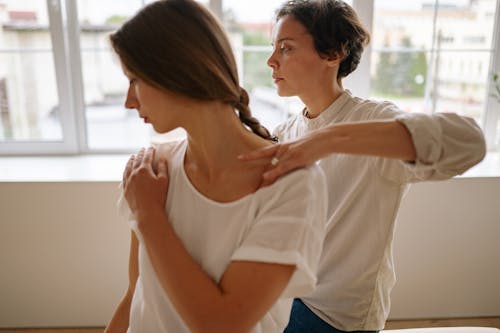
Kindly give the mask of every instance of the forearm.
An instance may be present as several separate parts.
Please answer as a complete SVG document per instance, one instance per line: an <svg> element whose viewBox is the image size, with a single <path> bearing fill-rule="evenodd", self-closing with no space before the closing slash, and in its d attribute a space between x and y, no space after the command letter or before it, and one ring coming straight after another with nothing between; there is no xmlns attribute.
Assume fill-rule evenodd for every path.
<svg viewBox="0 0 500 333"><path fill-rule="evenodd" d="M322 157L335 153L355 154L375 156L398 159L406 161L414 161L416 158L416 151L410 133L402 123L394 121L382 121L360 122L337 124L324 128L312 134L315 146L320 146Z"/></svg>
<svg viewBox="0 0 500 333"><path fill-rule="evenodd" d="M224 316L225 308L223 291L218 286L191 257L169 223L164 213L155 214L138 218L141 233L149 256L162 287L187 325L195 332L201 329L209 323L230 322L232 316Z"/></svg>
<svg viewBox="0 0 500 333"><path fill-rule="evenodd" d="M111 320L110 321L105 330L104 333L125 333L127 330L129 325L130 309L131 302L132 296L129 291L128 291L123 297L116 309Z"/></svg>

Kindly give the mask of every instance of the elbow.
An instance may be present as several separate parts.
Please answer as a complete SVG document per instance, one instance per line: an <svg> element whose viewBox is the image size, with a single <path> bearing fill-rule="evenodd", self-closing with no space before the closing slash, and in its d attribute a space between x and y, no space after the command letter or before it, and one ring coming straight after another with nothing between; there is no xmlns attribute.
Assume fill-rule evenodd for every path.
<svg viewBox="0 0 500 333"><path fill-rule="evenodd" d="M487 151L486 143L483 135L481 129L477 128L478 129L466 137L461 146L462 153L460 155L459 153L460 159L455 162L460 166L456 173L457 174L461 174L481 162L485 158Z"/></svg>
<svg viewBox="0 0 500 333"><path fill-rule="evenodd" d="M200 321L195 323L193 322L190 328L193 333L247 333L252 329L254 325L248 325L241 321L239 322L233 319L227 318L223 318L217 319L213 318L208 320Z"/></svg>
<svg viewBox="0 0 500 333"><path fill-rule="evenodd" d="M214 306L210 309L207 308L203 315L197 316L193 316L187 323L192 332L201 333L246 333L252 330L252 328L256 325L258 320L253 320L244 309L233 305L232 307L228 308Z"/></svg>
<svg viewBox="0 0 500 333"><path fill-rule="evenodd" d="M476 133L473 134L469 140L470 146L469 150L470 164L469 168L477 164L483 160L487 152L487 148L485 140L483 133L478 127Z"/></svg>
<svg viewBox="0 0 500 333"><path fill-rule="evenodd" d="M487 150L486 143L483 132L476 122L472 119L467 117L460 117L456 116L460 121L456 121L449 120L448 127L447 127L450 131L455 133L455 135L450 135L448 139L451 146L455 146L458 151L462 150L463 172L482 161L486 155Z"/></svg>
<svg viewBox="0 0 500 333"><path fill-rule="evenodd" d="M476 164L482 161L486 155L487 151L486 143L484 138L485 137L481 135L480 146L479 150L478 148L477 160Z"/></svg>

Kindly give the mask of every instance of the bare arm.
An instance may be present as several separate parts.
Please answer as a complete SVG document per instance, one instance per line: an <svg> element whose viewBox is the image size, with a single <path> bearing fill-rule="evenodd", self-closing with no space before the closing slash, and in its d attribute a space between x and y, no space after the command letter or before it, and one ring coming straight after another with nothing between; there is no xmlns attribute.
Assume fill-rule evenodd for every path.
<svg viewBox="0 0 500 333"><path fill-rule="evenodd" d="M124 173L124 186L126 199L134 215L146 249L159 281L180 315L193 332L248 332L257 322L274 304L286 287L295 270L295 266L244 261L232 262L223 275L219 283L214 282L193 259L175 233L167 219L164 209L168 186L168 177L166 163L159 160L157 171L153 170L154 150L150 148L146 151L142 150L136 156L131 158Z"/></svg>
<svg viewBox="0 0 500 333"><path fill-rule="evenodd" d="M279 162L271 166L263 176L263 186L271 184L282 175L290 171L310 164L333 153L339 153L367 155L398 159L406 161L414 161L416 157L416 151L410 134L404 125L398 121L392 120L382 120L378 121L345 123L332 125L316 131L294 141L271 146L239 157L245 160L267 160L269 163L274 156Z"/></svg>
<svg viewBox="0 0 500 333"><path fill-rule="evenodd" d="M138 277L138 242L134 232L131 232L130 252L129 259L129 269L128 273L129 277L129 285L126 292L122 298L115 311L113 316L105 330L104 333L111 333L126 332L129 325L129 319L131 302L135 289L136 282Z"/></svg>
<svg viewBox="0 0 500 333"><path fill-rule="evenodd" d="M191 257L173 230L163 211L141 217L138 222L150 258L156 273L163 288L183 319L193 332L248 332L265 313L269 310L279 297L287 285L296 266L242 261L233 261L228 267L219 283L214 282L196 262Z"/></svg>

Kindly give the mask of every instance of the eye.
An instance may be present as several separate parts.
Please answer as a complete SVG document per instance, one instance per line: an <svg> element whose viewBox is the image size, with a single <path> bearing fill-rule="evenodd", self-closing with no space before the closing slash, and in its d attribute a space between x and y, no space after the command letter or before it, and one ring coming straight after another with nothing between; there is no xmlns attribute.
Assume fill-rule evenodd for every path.
<svg viewBox="0 0 500 333"><path fill-rule="evenodd" d="M285 53L290 51L292 49L289 46L284 43L281 43L279 46L279 50L281 53Z"/></svg>
<svg viewBox="0 0 500 333"><path fill-rule="evenodd" d="M131 78L130 80L129 78L129 83L131 86L135 84L136 82L137 84L137 79L135 78Z"/></svg>

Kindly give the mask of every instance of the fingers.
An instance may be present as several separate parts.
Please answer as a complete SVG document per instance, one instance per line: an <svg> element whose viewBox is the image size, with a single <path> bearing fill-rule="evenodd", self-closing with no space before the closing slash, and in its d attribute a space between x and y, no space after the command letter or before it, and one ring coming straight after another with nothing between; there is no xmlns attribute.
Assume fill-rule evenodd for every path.
<svg viewBox="0 0 500 333"><path fill-rule="evenodd" d="M154 149L155 148L151 147L146 150L145 148L141 148L137 154L131 156L127 162L123 175L122 182L125 184L134 170L138 168L142 165L147 165L151 166L152 162L154 158Z"/></svg>
<svg viewBox="0 0 500 333"><path fill-rule="evenodd" d="M297 151L297 146L292 143L286 143L280 145L274 155L269 166L263 174L262 182L262 186L267 186L273 184L277 179L286 174L292 171L305 166L308 165L307 161L304 161L303 154Z"/></svg>
<svg viewBox="0 0 500 333"><path fill-rule="evenodd" d="M145 152L145 148L141 148L137 154L136 154L133 166L134 169L139 167L141 165L143 157L144 157Z"/></svg>
<svg viewBox="0 0 500 333"><path fill-rule="evenodd" d="M122 180L123 184L125 184L130 175L134 165L135 157L136 156L132 155L131 156L127 162L123 175L123 179Z"/></svg>
<svg viewBox="0 0 500 333"><path fill-rule="evenodd" d="M266 147L253 151L249 153L238 155L238 159L246 161L255 160L266 158L272 158L278 150L280 146L280 144L273 144L275 145L270 145Z"/></svg>
<svg viewBox="0 0 500 333"><path fill-rule="evenodd" d="M264 173L263 176L262 186L267 186L272 184L278 179L282 176L297 168L298 167L295 167L289 163L283 162L284 163L280 162L274 167L273 167Z"/></svg>
<svg viewBox="0 0 500 333"><path fill-rule="evenodd" d="M280 164L280 161L283 162L282 159L286 156L286 152L287 152L289 147L288 144L280 144L275 151L275 152L271 160L271 166L275 168L279 166L277 165Z"/></svg>
<svg viewBox="0 0 500 333"><path fill-rule="evenodd" d="M158 162L158 173L157 175L159 179L167 179L168 177L168 171L167 162L164 158L160 158Z"/></svg>
<svg viewBox="0 0 500 333"><path fill-rule="evenodd" d="M143 149L140 150L144 153L142 160L142 165L149 166L147 167L152 166L154 160L155 150L153 147L150 147L145 150Z"/></svg>

